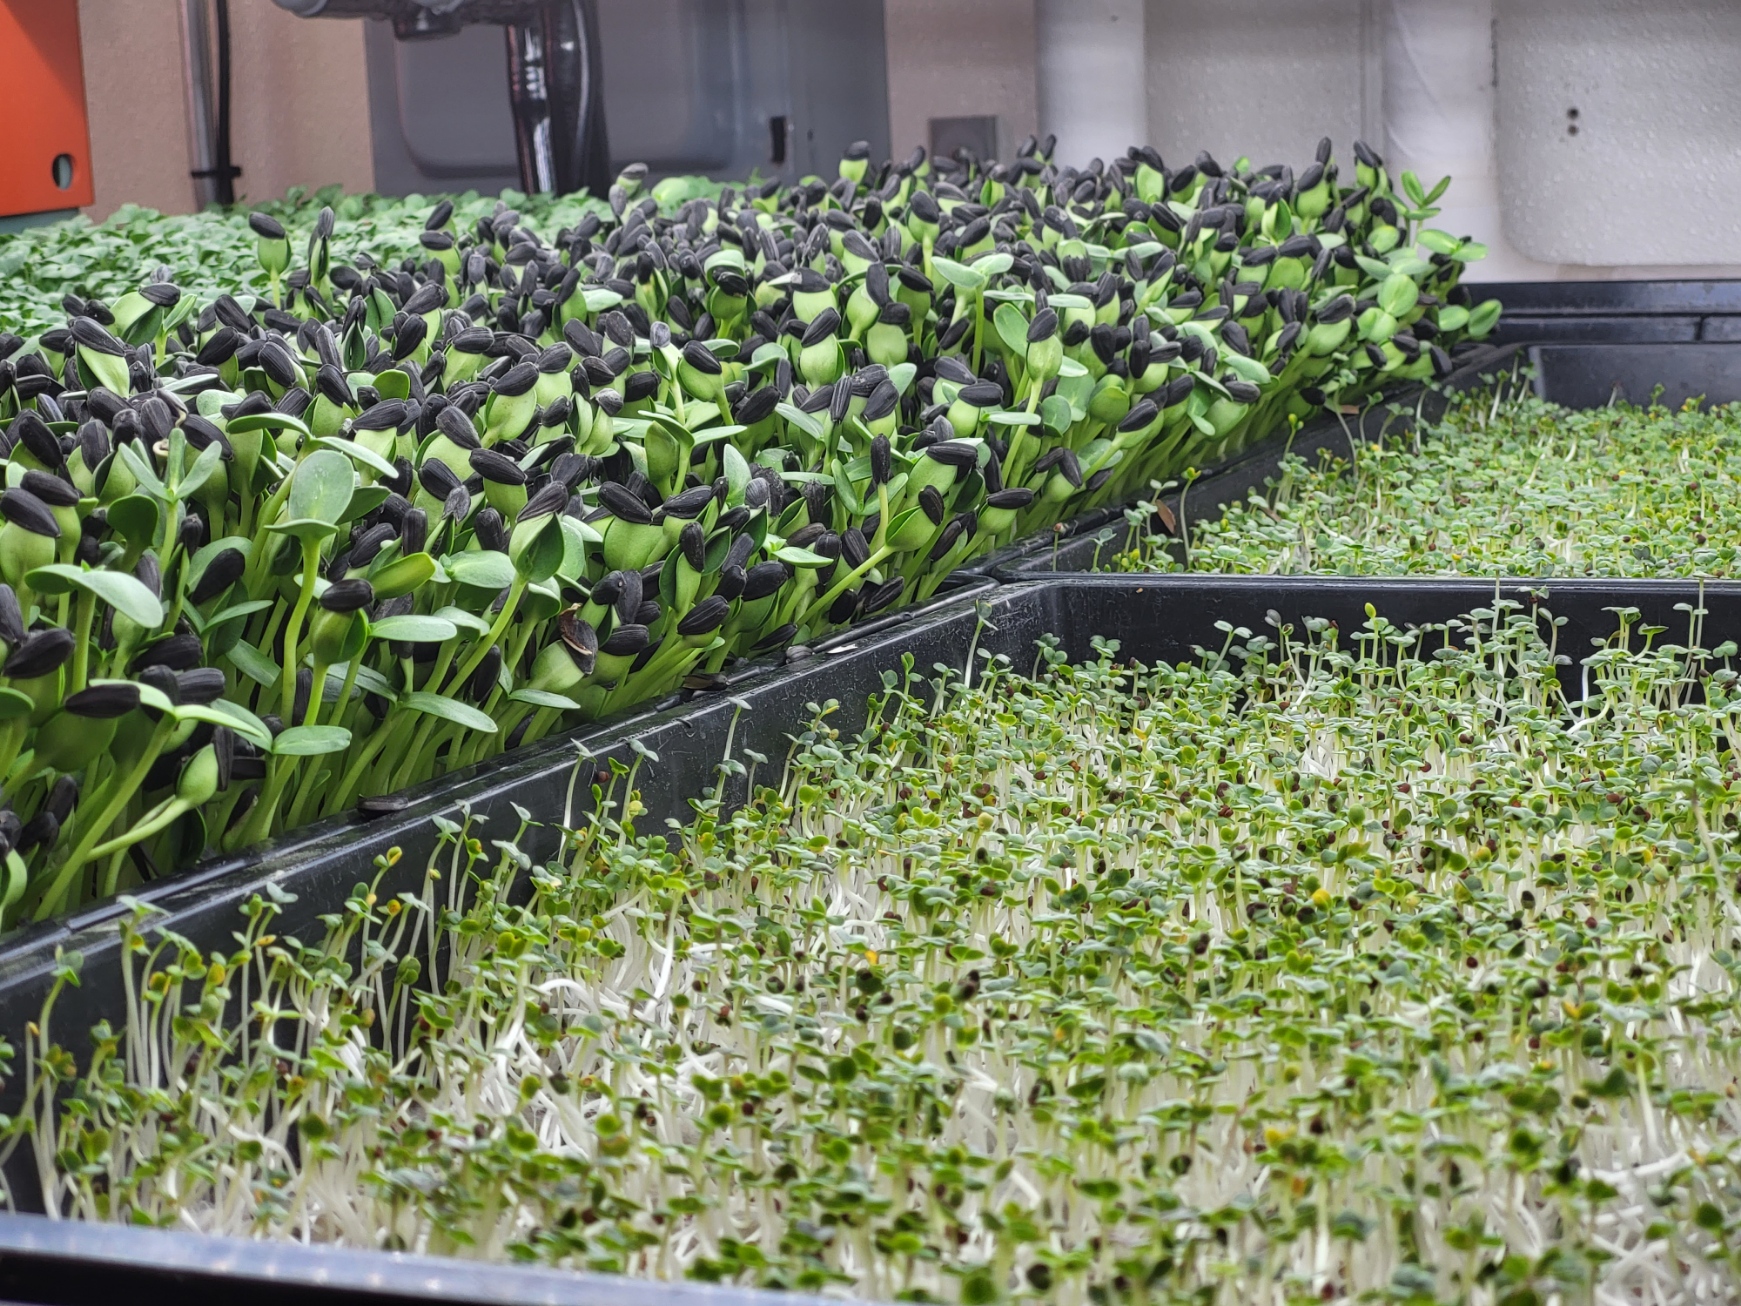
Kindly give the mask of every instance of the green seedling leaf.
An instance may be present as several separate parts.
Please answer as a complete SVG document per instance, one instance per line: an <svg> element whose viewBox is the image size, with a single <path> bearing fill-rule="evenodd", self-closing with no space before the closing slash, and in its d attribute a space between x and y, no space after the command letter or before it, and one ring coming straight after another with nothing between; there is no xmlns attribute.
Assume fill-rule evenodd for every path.
<svg viewBox="0 0 1741 1306"><path fill-rule="evenodd" d="M348 729L333 725L289 726L272 741L272 753L281 756L318 756L340 752L349 747L352 737Z"/></svg>
<svg viewBox="0 0 1741 1306"><path fill-rule="evenodd" d="M994 326L1005 347L1017 358L1026 357L1027 343L1028 319L1010 303L999 304L993 315Z"/></svg>
<svg viewBox="0 0 1741 1306"><path fill-rule="evenodd" d="M775 551L774 557L793 566L812 568L825 566L832 560L826 557L801 547L787 545Z"/></svg>
<svg viewBox="0 0 1741 1306"><path fill-rule="evenodd" d="M488 635L491 625L475 614L466 611L456 606L448 605L438 610L435 615L450 622L460 629L468 630L479 635Z"/></svg>
<svg viewBox="0 0 1741 1306"><path fill-rule="evenodd" d="M288 430L304 436L310 435L309 428L300 419L284 413L270 411L229 419L225 424L226 431L232 435L246 434L256 431L268 430L279 431Z"/></svg>
<svg viewBox="0 0 1741 1306"><path fill-rule="evenodd" d="M186 500L198 491L221 466L223 451L222 446L215 441L202 450L174 490L178 499Z"/></svg>
<svg viewBox="0 0 1741 1306"><path fill-rule="evenodd" d="M986 276L977 270L943 257L934 257L932 261L933 270L943 278L959 288L970 291L981 289L987 282Z"/></svg>
<svg viewBox="0 0 1741 1306"><path fill-rule="evenodd" d="M394 476L397 469L393 463L355 441L335 436L316 437L312 442L316 447L335 451L383 476Z"/></svg>
<svg viewBox="0 0 1741 1306"><path fill-rule="evenodd" d="M515 690L508 696L511 701L519 702L543 708L550 708L568 711L579 710L580 705L570 698L551 692L528 687Z"/></svg>
<svg viewBox="0 0 1741 1306"><path fill-rule="evenodd" d="M371 633L376 638L415 643L440 643L458 637L458 628L450 621L433 615L405 614L384 618L372 624Z"/></svg>
<svg viewBox="0 0 1741 1306"><path fill-rule="evenodd" d="M264 751L272 751L273 737L264 722L246 708L224 699L220 699L208 704L185 704L176 706L172 712L177 720L202 722L229 727Z"/></svg>
<svg viewBox="0 0 1741 1306"><path fill-rule="evenodd" d="M116 454L125 464L137 482L158 500L165 501L169 499L168 491L149 460L143 455L132 441L119 444Z"/></svg>
<svg viewBox="0 0 1741 1306"><path fill-rule="evenodd" d="M111 504L108 510L108 523L133 548L144 548L154 544L161 519L161 510L156 499L141 494L130 494Z"/></svg>
<svg viewBox="0 0 1741 1306"><path fill-rule="evenodd" d="M142 582L129 574L83 568L75 564L51 564L28 573L27 582L40 594L59 594L81 589L99 598L143 628L151 631L163 623L164 614L161 602Z"/></svg>
<svg viewBox="0 0 1741 1306"><path fill-rule="evenodd" d="M433 578L436 570L435 560L428 553L416 553L395 559L371 571L368 578L378 601L385 601L411 593Z"/></svg>
<svg viewBox="0 0 1741 1306"><path fill-rule="evenodd" d="M785 419L789 424L798 428L812 439L819 440L823 437L824 431L822 423L815 415L807 413L787 402L783 401L776 405L776 413Z"/></svg>
<svg viewBox="0 0 1741 1306"><path fill-rule="evenodd" d="M484 733L494 733L498 727L494 719L477 708L438 694L422 691L414 691L401 696L399 704L409 709L437 717L467 729Z"/></svg>
<svg viewBox="0 0 1741 1306"><path fill-rule="evenodd" d="M292 522L318 522L336 525L349 504L356 485L356 473L345 456L331 449L316 449L301 460L292 476L287 502L287 515Z"/></svg>
<svg viewBox="0 0 1741 1306"><path fill-rule="evenodd" d="M258 684L268 688L278 683L282 671L278 663L267 657L253 645L245 640L239 640L225 654L236 668Z"/></svg>
<svg viewBox="0 0 1741 1306"><path fill-rule="evenodd" d="M447 555L441 563L451 578L460 583L484 589L495 590L505 589L513 583L516 573L512 562L506 553L490 550L477 550Z"/></svg>

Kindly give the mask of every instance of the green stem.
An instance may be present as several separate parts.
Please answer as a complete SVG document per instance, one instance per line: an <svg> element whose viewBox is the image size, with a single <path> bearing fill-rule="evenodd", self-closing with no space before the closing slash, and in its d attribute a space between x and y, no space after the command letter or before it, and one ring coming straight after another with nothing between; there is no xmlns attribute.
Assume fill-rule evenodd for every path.
<svg viewBox="0 0 1741 1306"><path fill-rule="evenodd" d="M165 714L155 727L151 739L132 769L123 776L119 775L111 780L111 791L99 809L99 815L55 875L37 908L35 919L44 920L59 910L68 888L89 858L105 830L109 827L143 781L177 723L172 715Z"/></svg>
<svg viewBox="0 0 1741 1306"><path fill-rule="evenodd" d="M297 653L303 620L312 601L315 583L318 576L319 541L303 541L304 573L298 599L287 620L284 634L281 687L281 720L288 724L293 723L296 686L296 671L299 665ZM318 693L311 693L311 704L319 698Z"/></svg>
<svg viewBox="0 0 1741 1306"><path fill-rule="evenodd" d="M100 845L91 851L90 858L99 859L123 851L128 847L165 829L193 806L182 798L172 798L161 804L123 834Z"/></svg>
<svg viewBox="0 0 1741 1306"><path fill-rule="evenodd" d="M77 693L85 688L85 681L91 672L91 624L97 618L97 598L86 590L78 590L78 628L73 637L73 672L65 693Z"/></svg>
<svg viewBox="0 0 1741 1306"><path fill-rule="evenodd" d="M839 596L855 584L891 554L892 550L885 546L873 552L866 562L835 582L830 589L807 608L799 625L808 626L817 616L825 614Z"/></svg>

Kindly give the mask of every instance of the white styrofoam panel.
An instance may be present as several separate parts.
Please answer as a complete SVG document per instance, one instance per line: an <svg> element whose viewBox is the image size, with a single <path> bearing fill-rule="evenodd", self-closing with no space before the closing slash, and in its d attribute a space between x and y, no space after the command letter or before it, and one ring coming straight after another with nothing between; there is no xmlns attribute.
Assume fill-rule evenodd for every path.
<svg viewBox="0 0 1741 1306"><path fill-rule="evenodd" d="M1038 130L1037 67L1034 0L885 0L891 147L895 158L903 158L913 146L928 144L928 123L933 118L992 116L998 120L998 153L1006 158L1023 137Z"/></svg>
<svg viewBox="0 0 1741 1306"><path fill-rule="evenodd" d="M1584 265L1673 265L1734 263L1737 215L1741 213L1741 5L1731 0L1496 0L1496 150L1503 228L1512 246L1535 260Z"/></svg>
<svg viewBox="0 0 1741 1306"><path fill-rule="evenodd" d="M1143 142L1148 130L1145 81L1144 0L1037 0L1035 29L1038 59L1038 92L1040 131L1057 134L1056 160L1080 167L1093 157L1108 160Z"/></svg>
<svg viewBox="0 0 1741 1306"><path fill-rule="evenodd" d="M1372 133L1378 121L1377 34L1370 0L1146 0L1148 137L1171 167L1181 166L1205 148L1226 165L1244 153L1258 166L1280 162L1299 169L1310 163L1319 138L1331 136L1339 158L1351 167L1353 139Z"/></svg>

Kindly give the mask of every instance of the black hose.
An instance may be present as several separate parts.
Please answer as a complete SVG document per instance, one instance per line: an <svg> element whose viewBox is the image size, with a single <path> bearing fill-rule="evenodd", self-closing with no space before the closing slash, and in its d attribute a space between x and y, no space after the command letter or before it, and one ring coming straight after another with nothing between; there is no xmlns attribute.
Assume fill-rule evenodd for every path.
<svg viewBox="0 0 1741 1306"><path fill-rule="evenodd" d="M233 165L231 157L231 42L228 0L214 0L216 19L217 67L217 97L214 154L212 170L218 203L227 206L235 202L234 180L241 171Z"/></svg>

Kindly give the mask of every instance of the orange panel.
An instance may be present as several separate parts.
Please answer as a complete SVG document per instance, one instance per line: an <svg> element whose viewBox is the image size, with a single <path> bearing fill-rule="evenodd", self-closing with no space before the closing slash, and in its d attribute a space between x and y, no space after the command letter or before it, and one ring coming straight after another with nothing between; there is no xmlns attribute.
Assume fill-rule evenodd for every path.
<svg viewBox="0 0 1741 1306"><path fill-rule="evenodd" d="M77 0L0 0L0 217L90 205L93 201L89 139L83 81Z"/></svg>

